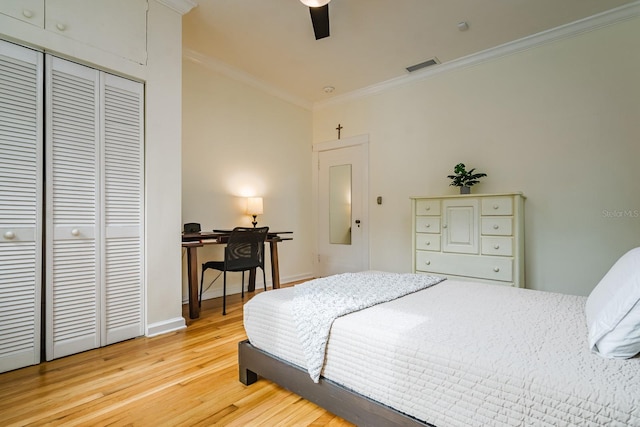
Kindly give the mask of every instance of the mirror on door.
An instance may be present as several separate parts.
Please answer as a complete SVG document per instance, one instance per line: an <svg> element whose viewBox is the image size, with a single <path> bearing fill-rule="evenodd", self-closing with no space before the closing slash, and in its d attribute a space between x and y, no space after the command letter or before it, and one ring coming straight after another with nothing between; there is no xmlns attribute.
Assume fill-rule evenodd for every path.
<svg viewBox="0 0 640 427"><path fill-rule="evenodd" d="M330 166L329 171L329 239L331 244L336 244L351 245L351 221L352 211L351 207L352 185L352 172L351 163L342 165Z"/></svg>

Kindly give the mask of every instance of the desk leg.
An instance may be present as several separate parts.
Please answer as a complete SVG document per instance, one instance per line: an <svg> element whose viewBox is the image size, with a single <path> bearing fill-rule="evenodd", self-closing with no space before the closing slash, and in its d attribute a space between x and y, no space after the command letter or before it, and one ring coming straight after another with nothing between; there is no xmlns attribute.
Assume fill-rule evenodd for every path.
<svg viewBox="0 0 640 427"><path fill-rule="evenodd" d="M272 289L276 289L280 288L279 267L278 259L277 242L276 240L270 241L271 262L272 284Z"/></svg>
<svg viewBox="0 0 640 427"><path fill-rule="evenodd" d="M197 273L198 269L197 256L197 247L187 247L188 278L189 310L189 318L194 319L199 318L200 309L199 305L198 284L198 280Z"/></svg>
<svg viewBox="0 0 640 427"><path fill-rule="evenodd" d="M254 269L251 269L249 275L248 292L254 292L255 290L256 276L256 268L252 268Z"/></svg>

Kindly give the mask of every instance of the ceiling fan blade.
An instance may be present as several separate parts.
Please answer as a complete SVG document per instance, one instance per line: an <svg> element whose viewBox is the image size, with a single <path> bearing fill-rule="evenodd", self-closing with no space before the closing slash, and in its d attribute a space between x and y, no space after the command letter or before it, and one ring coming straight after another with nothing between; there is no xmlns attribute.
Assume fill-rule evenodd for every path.
<svg viewBox="0 0 640 427"><path fill-rule="evenodd" d="M330 36L329 27L329 4L325 5L320 7L309 7L310 13L315 35L316 40L317 40Z"/></svg>

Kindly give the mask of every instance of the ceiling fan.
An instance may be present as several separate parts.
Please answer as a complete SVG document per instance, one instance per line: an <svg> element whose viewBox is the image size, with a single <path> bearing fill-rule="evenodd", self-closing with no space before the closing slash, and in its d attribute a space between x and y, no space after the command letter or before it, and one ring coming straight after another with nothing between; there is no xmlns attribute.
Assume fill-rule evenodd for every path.
<svg viewBox="0 0 640 427"><path fill-rule="evenodd" d="M304 4L309 7L311 19L316 40L323 39L321 38L329 37L330 33L329 28L329 13L328 4L331 0L299 0Z"/></svg>

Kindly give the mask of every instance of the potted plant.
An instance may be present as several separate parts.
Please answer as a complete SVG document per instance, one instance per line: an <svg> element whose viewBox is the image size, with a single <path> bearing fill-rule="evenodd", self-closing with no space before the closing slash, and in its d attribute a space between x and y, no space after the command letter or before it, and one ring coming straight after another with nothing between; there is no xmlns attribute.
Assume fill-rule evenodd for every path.
<svg viewBox="0 0 640 427"><path fill-rule="evenodd" d="M448 175L448 178L452 180L449 186L455 186L460 187L460 194L470 194L470 187L478 183L480 178L488 176L484 173L475 173L475 167L467 171L464 163L458 163L454 168L454 175Z"/></svg>

